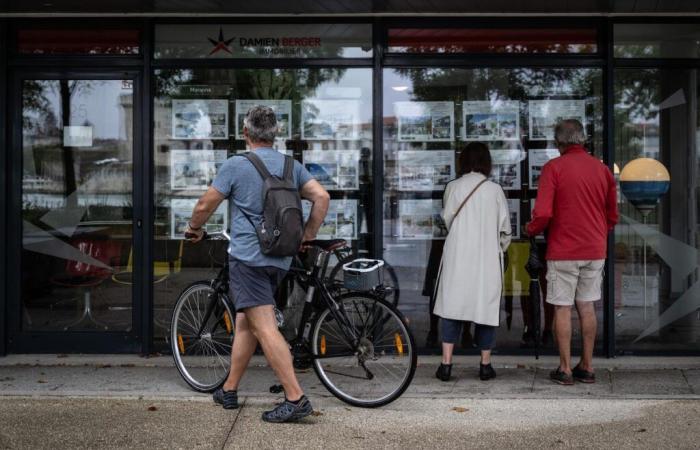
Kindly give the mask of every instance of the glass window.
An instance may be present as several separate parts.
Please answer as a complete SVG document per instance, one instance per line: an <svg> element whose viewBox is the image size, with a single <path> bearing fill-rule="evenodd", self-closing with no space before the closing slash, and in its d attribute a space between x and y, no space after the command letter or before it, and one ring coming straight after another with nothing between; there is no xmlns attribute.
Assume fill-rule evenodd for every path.
<svg viewBox="0 0 700 450"><path fill-rule="evenodd" d="M372 28L370 24L295 24L273 25L240 25L236 24L214 25L156 25L155 58L346 58L363 58L372 56Z"/></svg>
<svg viewBox="0 0 700 450"><path fill-rule="evenodd" d="M552 29L530 28L403 28L389 30L388 35L389 52L402 53L568 53L597 53L597 32L595 28L568 28Z"/></svg>
<svg viewBox="0 0 700 450"><path fill-rule="evenodd" d="M614 24L614 56L620 58L700 58L700 24Z"/></svg>
<svg viewBox="0 0 700 450"><path fill-rule="evenodd" d="M194 245L183 241L183 232L197 199L205 192L221 164L228 158L247 149L243 136L243 119L249 108L257 104L269 105L276 110L280 127L274 146L278 151L292 156L303 164L331 194L330 211L319 233L319 239L342 238L348 240L355 254L364 254L369 249L371 235L372 69L320 68L316 69L164 69L156 72L157 86L154 109L155 197L154 271L156 277L154 313L157 339L166 339L173 304L179 293L192 282L213 277L218 266L226 256L226 244L221 241L209 241ZM230 221L228 207L225 202L205 226L209 232L227 229ZM300 310L302 301L288 304L290 314ZM304 202L305 212L311 205Z"/></svg>
<svg viewBox="0 0 700 450"><path fill-rule="evenodd" d="M584 122L589 140L587 146L597 157L602 158L602 102L601 69L537 69L524 67L509 69L398 68L384 70L384 258L396 272L401 290L399 306L409 317L420 346L424 345L429 334L438 330L437 318L431 315L430 298L433 292L447 231L441 218L443 190L449 181L461 175L456 163L459 154L469 142L480 141L489 145L493 161L492 179L501 184L508 200L515 239L508 251L509 266L505 274L505 299L502 314L506 321L498 332L498 344L510 348L533 345L532 332L534 321L540 319L544 330L551 331L552 310L549 305L542 306L542 318L535 318L529 296L529 277L524 269L529 250L529 242L521 238L521 225L528 222L537 192L537 184L542 165L558 154L553 141L553 126L560 118L576 118ZM463 343L469 349L473 344L470 334L465 332ZM597 302L596 307L602 321L602 302Z"/></svg>
<svg viewBox="0 0 700 450"><path fill-rule="evenodd" d="M133 80L65 80L25 80L22 84L22 281L23 329L37 331L128 331L132 329L132 301L131 276L133 272L133 131Z"/></svg>
<svg viewBox="0 0 700 450"><path fill-rule="evenodd" d="M19 54L66 55L134 55L140 53L140 31L133 29L64 29L32 28L30 29L22 29L17 32L17 49Z"/></svg>
<svg viewBox="0 0 700 450"><path fill-rule="evenodd" d="M699 275L700 251L700 107L699 98L700 78L697 69L620 69L615 71L615 164L622 169L620 204L621 222L615 230L615 327L617 347L620 351L633 350L667 351L672 349L697 351L700 347L700 282ZM640 192L650 194L644 198L639 196Z"/></svg>

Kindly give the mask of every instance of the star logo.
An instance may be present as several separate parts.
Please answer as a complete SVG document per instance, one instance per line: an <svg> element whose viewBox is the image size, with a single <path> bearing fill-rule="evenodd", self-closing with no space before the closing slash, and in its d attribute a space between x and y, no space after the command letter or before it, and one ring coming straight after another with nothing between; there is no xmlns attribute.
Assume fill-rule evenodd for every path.
<svg viewBox="0 0 700 450"><path fill-rule="evenodd" d="M224 51L230 54L233 54L229 46L233 42L236 37L226 40L224 36L222 28L220 28L218 36L218 40L211 38L207 38L208 40L214 47L208 56L210 56L220 51Z"/></svg>

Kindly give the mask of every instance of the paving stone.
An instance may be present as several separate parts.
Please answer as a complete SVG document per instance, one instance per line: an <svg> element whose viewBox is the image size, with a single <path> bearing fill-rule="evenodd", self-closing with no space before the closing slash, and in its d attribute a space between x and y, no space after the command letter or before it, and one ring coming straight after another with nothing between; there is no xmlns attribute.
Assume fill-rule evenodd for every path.
<svg viewBox="0 0 700 450"><path fill-rule="evenodd" d="M620 370L612 371L613 389L613 395L651 396L658 395L683 395L692 393L691 388L681 370L671 369L664 370L648 370L644 371L638 370Z"/></svg>

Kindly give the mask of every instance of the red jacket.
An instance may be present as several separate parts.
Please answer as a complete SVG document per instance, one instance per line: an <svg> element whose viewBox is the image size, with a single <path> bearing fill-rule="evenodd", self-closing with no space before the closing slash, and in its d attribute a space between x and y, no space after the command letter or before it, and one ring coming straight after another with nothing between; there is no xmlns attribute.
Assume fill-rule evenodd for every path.
<svg viewBox="0 0 700 450"><path fill-rule="evenodd" d="M561 156L550 161L542 168L537 197L531 221L527 226L527 231L530 236L535 236L547 230L547 260L591 260L606 258L607 235L614 227L618 220L616 185L613 175L607 167L594 157L589 155L583 146L573 145L567 148Z"/></svg>

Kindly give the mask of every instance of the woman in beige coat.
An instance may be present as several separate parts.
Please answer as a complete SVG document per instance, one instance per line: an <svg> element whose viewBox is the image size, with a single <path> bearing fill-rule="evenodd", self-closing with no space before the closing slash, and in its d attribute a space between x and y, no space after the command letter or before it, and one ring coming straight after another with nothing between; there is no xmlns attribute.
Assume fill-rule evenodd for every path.
<svg viewBox="0 0 700 450"><path fill-rule="evenodd" d="M444 194L442 215L449 231L446 239L437 289L434 313L442 318L442 362L435 375L444 382L450 379L454 345L460 334L463 320L476 323L475 333L481 353L480 378L485 381L496 376L490 362L490 356L500 318L500 300L502 295L504 254L511 240L511 226L507 201L501 186L488 180L492 164L489 149L484 143L475 142L468 145L460 155L459 162L461 177L449 183Z"/></svg>

